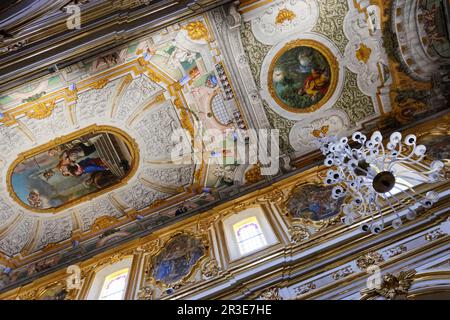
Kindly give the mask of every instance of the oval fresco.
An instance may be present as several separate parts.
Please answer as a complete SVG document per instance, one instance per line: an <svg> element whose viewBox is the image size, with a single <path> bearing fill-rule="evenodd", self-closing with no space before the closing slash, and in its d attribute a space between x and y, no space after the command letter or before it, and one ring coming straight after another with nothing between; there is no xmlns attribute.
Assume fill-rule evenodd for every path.
<svg viewBox="0 0 450 320"><path fill-rule="evenodd" d="M58 211L107 191L128 179L131 172L135 170L138 159L136 147L129 136L120 130L105 126L101 127L93 126L81 131L55 140L43 146L38 147L19 156L11 166L8 176L8 186L10 193L22 206L33 211L44 212Z"/></svg>
<svg viewBox="0 0 450 320"><path fill-rule="evenodd" d="M311 40L296 40L289 43L281 50L276 55L271 64L269 71L268 80L270 93L276 102L285 109L292 112L311 112L323 106L331 97L336 87L339 72L337 60L329 50L319 42Z"/></svg>
<svg viewBox="0 0 450 320"><path fill-rule="evenodd" d="M154 279L167 285L170 285L176 283L189 275L191 271L197 263L205 254L205 248L201 240L186 234L181 234L174 237L152 260L152 264L153 268L151 274Z"/></svg>
<svg viewBox="0 0 450 320"><path fill-rule="evenodd" d="M306 185L300 186L294 189L288 201L287 206L289 214L292 218L301 218L314 221L319 221L331 218L339 214L344 198L341 198L336 200L331 198L333 187L329 187L313 184L308 184Z"/></svg>

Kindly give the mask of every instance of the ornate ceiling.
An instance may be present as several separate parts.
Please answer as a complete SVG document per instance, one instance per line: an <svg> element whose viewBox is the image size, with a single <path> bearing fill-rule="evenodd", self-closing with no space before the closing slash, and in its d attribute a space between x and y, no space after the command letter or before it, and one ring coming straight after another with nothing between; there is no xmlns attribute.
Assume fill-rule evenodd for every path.
<svg viewBox="0 0 450 320"><path fill-rule="evenodd" d="M9 24L14 40L27 39L25 45L9 49L13 38L3 37L1 63L5 62L0 99L0 172L1 176L0 217L0 264L22 270L21 278L31 274L25 267L39 263L41 272L92 254L121 241L142 235L185 214L208 209L218 201L224 201L310 165L318 165L321 160L315 153L314 139L321 134L345 135L357 130L369 131L376 127L388 131L447 112L446 82L436 83L439 60L429 59L435 66L424 71L404 53L409 52L396 37L389 44L385 30L392 24L400 30L412 22L392 22L392 2L348 0L253 1L249 0L197 14L193 8L203 11L210 8L211 1L197 1L185 12L176 16L167 13L166 20L153 16L143 19L148 11L164 7L162 1L151 1L147 4L124 1L112 8L118 12L124 10L135 19L120 30L108 27L103 38L102 31L107 24L100 16L85 23L95 25L90 38L86 34L71 38L69 47L53 41L51 30L46 34L49 51L45 54L28 29L19 25L12 15ZM240 164L218 144L198 163L175 163L171 154L182 138L188 142L187 149L198 151L190 138L209 129L224 131L225 140L234 140L233 130L247 128L280 130L280 170L272 176L262 177L260 165ZM59 10L70 2L63 1L44 11L25 10L37 30L43 30L44 17L55 15L54 25L61 24L65 17ZM88 13L106 3L82 1ZM42 63L37 63L27 52L43 55ZM219 165L210 160L217 156L226 161ZM432 47L446 53L445 45ZM418 57L421 53L416 50L411 56ZM155 19L156 25L145 29Z"/></svg>
<svg viewBox="0 0 450 320"><path fill-rule="evenodd" d="M158 30L185 18L200 14L210 9L231 1L227 0L98 0L18 0L16 1L2 1L0 9L0 87L1 91L22 84L24 75L29 80L46 75L57 70L125 44L153 31ZM74 5L78 6L82 15L80 28L68 28L68 21L74 21L73 10L68 7Z"/></svg>
<svg viewBox="0 0 450 320"><path fill-rule="evenodd" d="M2 194L0 227L1 231L0 250L6 257L20 259L38 253L54 252L59 247L72 246L73 242L94 236L108 228L130 222L151 212L182 202L198 193L198 186L216 188L223 184L221 170L207 164L174 164L171 153L178 142L173 140L174 131L184 128L189 134L193 131L194 116L202 119L203 129L239 128L245 126L235 98L225 95L227 91L226 75L219 76L223 69L206 17L199 16L105 55L70 66L53 75L2 94L1 143ZM79 188L77 184L86 184L88 174L79 178L65 178L58 164L64 150L71 150L66 144L95 145L99 154L103 147L93 138L85 139L86 135L96 133L125 134L130 157L128 174L113 185L97 186L96 190ZM225 107L232 111L220 118L220 111L214 110L214 117L208 115L213 101L220 107ZM20 182L21 170L26 170L25 182ZM41 198L32 202L33 191ZM168 216L174 216L176 207L168 212ZM197 203L187 203L187 207L197 207ZM49 153L60 148L56 156ZM184 86L179 83L190 77ZM72 193L63 188L75 188Z"/></svg>

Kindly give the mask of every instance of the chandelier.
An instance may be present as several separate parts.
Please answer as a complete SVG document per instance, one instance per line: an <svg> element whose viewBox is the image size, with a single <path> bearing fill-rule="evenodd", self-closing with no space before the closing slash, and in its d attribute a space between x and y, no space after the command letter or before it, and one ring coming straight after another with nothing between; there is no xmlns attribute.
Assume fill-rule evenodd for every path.
<svg viewBox="0 0 450 320"><path fill-rule="evenodd" d="M427 164L423 161L426 151L426 146L416 144L417 139L415 135L409 134L402 140L402 135L398 132L392 133L385 147L381 132L375 131L369 140L362 132L355 132L352 136L350 142L348 138L326 137L322 136L319 140L320 150L326 157L324 161L325 166L330 167L324 180L325 185L334 186L332 190L332 199L346 197L343 207L343 224L352 225L358 217L371 217L370 223L365 223L361 225L362 230L376 234L380 233L383 229L385 224L382 208L387 206L397 215L391 223L392 227L398 230L402 225L402 218L398 212L396 204L401 203L398 195L402 193L402 198L412 200L413 204L428 208L438 201L439 196L437 192L431 191L423 195L414 191L413 186L425 183L434 183L440 181L440 172L444 166L443 162L437 160ZM413 205L407 205L406 219L411 220L416 218L416 212L412 209Z"/></svg>

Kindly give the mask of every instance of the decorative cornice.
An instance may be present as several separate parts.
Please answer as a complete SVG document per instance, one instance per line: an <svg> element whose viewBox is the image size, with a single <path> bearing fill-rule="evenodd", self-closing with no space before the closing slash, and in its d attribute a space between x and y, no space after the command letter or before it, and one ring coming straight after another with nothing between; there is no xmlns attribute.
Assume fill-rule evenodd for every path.
<svg viewBox="0 0 450 320"><path fill-rule="evenodd" d="M170 24L202 13L216 7L232 1L233 0L212 0L200 1L196 0L164 1L135 1L115 1L113 6L109 1L99 1L87 3L81 7L82 18L82 24L80 29L69 30L66 25L67 13L62 11L54 13L41 10L34 23L34 27L21 32L14 42L9 42L0 48L0 52L9 52L0 56L0 90L4 91L31 79L35 79L50 73L56 57L58 61L58 68L76 63L101 52L103 48L117 47L151 32L159 30ZM51 19L45 15L53 14ZM9 31L13 34L17 33L13 30ZM92 38L98 39L93 43Z"/></svg>

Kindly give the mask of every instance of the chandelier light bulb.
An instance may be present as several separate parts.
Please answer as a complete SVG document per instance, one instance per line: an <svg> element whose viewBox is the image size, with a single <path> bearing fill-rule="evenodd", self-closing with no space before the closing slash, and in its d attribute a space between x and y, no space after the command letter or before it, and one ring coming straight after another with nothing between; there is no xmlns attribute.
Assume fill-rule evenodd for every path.
<svg viewBox="0 0 450 320"><path fill-rule="evenodd" d="M325 156L324 165L330 168L327 172L324 183L333 187L332 192L332 199L345 198L342 222L347 225L352 225L358 217L371 216L371 222L361 226L362 230L378 234L384 229L384 220L382 208L386 206L398 216L390 223L396 230L402 226L402 219L398 214L396 205L402 201L396 196L401 193L403 200L413 201L407 204L408 213L404 216L409 220L414 220L418 214L410 207L414 204L419 204L426 208L430 207L439 200L438 192L430 191L425 196L414 191L413 185L438 182L440 178L440 171L445 167L441 161L434 161L428 164L424 160L426 149L425 145L417 145L417 136L410 134L403 138L401 133L395 132L391 134L385 146L381 132L375 131L369 139L361 132L352 133L351 143L348 138L326 137L320 138L320 150Z"/></svg>

